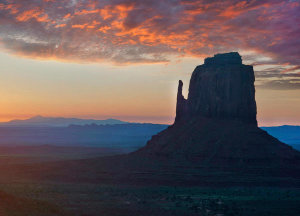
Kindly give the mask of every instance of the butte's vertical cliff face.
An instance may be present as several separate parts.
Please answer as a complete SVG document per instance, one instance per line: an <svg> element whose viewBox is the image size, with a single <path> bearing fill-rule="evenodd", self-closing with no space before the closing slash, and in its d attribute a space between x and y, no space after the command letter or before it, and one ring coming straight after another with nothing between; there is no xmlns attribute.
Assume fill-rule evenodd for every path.
<svg viewBox="0 0 300 216"><path fill-rule="evenodd" d="M179 81L177 101L176 123L182 121L187 121L191 118L201 116L210 118L231 119L241 120L247 123L257 124L256 117L256 107L254 82L255 80L253 68L252 66L242 64L241 56L236 52L231 52L233 53L218 54L210 58L206 58L204 64L196 67L192 75L190 82L188 98L186 101L182 95L182 87L183 83Z"/></svg>
<svg viewBox="0 0 300 216"><path fill-rule="evenodd" d="M161 158L168 161L175 160L183 164L188 161L197 166L234 167L241 167L246 168L252 166L259 167L274 166L290 166L297 163L299 167L300 157L299 152L284 144L257 127L256 114L255 89L254 84L255 78L252 66L242 64L241 56L236 52L230 53L218 54L211 58L206 58L204 64L196 67L192 75L190 82L188 98L186 100L182 94L183 82L179 81L177 100L177 106L175 123L165 130L152 137L145 147L132 154L143 158L150 156L154 160Z"/></svg>

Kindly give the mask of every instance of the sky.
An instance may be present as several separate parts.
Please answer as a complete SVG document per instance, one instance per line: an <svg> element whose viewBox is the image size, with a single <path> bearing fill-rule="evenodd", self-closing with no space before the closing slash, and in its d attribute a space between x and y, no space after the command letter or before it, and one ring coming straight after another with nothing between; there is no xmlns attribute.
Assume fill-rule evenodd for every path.
<svg viewBox="0 0 300 216"><path fill-rule="evenodd" d="M300 2L296 0L250 0L246 1L228 0L167 0L161 1L143 0L0 0L0 121L7 121L13 119L24 119L35 115L92 118L98 119L113 118L135 122L172 123L174 118L178 79L184 80L184 94L187 95L189 79L194 68L199 64L203 64L204 58L219 53L237 51L241 54L244 64L254 65L256 80L256 98L258 109L258 123L265 126L288 124L300 125Z"/></svg>

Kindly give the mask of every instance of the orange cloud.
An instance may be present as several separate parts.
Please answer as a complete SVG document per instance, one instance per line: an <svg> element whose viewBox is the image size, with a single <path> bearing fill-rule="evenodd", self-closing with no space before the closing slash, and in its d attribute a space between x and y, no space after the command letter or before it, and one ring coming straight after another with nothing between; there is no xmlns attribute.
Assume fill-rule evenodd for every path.
<svg viewBox="0 0 300 216"><path fill-rule="evenodd" d="M88 25L86 24L81 25L79 24L75 24L77 25L72 25L72 28L76 28L83 29Z"/></svg>
<svg viewBox="0 0 300 216"><path fill-rule="evenodd" d="M96 10L87 10L83 9L83 10L76 12L75 15L84 15L98 13L102 10L94 9Z"/></svg>
<svg viewBox="0 0 300 216"><path fill-rule="evenodd" d="M65 15L64 14L64 19L67 19L71 17L71 14L69 13Z"/></svg>
<svg viewBox="0 0 300 216"><path fill-rule="evenodd" d="M243 12L243 8L246 6L247 2L246 1L242 1L237 4L233 6L231 6L227 8L221 13L220 12L220 16L229 17L229 18L233 18L239 15Z"/></svg>
<svg viewBox="0 0 300 216"><path fill-rule="evenodd" d="M57 24L55 27L57 28L64 27L67 25L65 24Z"/></svg>
<svg viewBox="0 0 300 216"><path fill-rule="evenodd" d="M16 14L20 11L18 9L19 5L15 4L6 4L6 5L2 3L0 3L0 10L9 10L10 12L10 14Z"/></svg>
<svg viewBox="0 0 300 216"><path fill-rule="evenodd" d="M28 20L33 18L37 20L39 22L46 22L50 21L48 15L44 13L43 9L35 8L34 9L28 10L23 12L16 17L16 21L17 20L21 22L25 22L28 21Z"/></svg>

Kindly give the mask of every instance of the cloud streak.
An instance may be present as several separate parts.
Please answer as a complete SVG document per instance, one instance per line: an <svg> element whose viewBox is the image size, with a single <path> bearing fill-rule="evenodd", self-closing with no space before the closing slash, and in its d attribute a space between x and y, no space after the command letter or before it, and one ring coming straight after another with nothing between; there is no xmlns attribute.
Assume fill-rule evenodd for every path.
<svg viewBox="0 0 300 216"><path fill-rule="evenodd" d="M172 56L207 56L217 52L225 52L234 50L249 51L272 58L275 63L299 68L300 62L299 42L300 34L300 17L299 13L300 5L299 1L267 0L250 0L244 1L232 0L228 1L188 0L168 0L164 1L140 0L110 0L106 1L86 0L31 0L27 1L19 0L5 0L0 2L0 46L9 52L28 57L71 61L94 62L110 61L119 64L168 62Z"/></svg>

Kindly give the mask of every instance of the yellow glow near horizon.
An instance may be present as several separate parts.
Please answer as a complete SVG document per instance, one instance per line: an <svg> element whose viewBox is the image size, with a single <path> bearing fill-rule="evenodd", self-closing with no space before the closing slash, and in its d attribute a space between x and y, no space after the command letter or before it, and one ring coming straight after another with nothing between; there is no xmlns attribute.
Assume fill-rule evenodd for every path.
<svg viewBox="0 0 300 216"><path fill-rule="evenodd" d="M116 118L127 121L137 122L172 123L175 115L176 95L178 80L184 80L184 92L186 96L190 77L195 66L203 63L203 59L193 58L184 58L179 62L175 60L168 64L116 66L99 64L86 64L64 63L52 61L40 61L21 58L0 53L1 74L0 87L0 104L1 110L0 121L6 121L14 119L25 119L37 115L102 119L107 118ZM256 95L258 110L258 120L260 125L300 124L300 90L274 90L257 88Z"/></svg>

